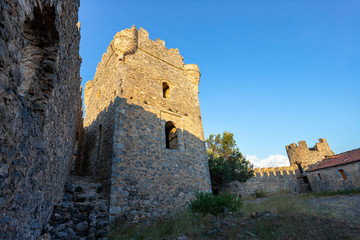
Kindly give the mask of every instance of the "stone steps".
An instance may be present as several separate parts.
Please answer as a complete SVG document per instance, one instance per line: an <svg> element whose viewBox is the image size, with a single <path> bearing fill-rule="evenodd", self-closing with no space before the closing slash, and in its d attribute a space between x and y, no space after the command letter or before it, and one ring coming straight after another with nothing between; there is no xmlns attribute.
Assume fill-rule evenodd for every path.
<svg viewBox="0 0 360 240"><path fill-rule="evenodd" d="M108 224L108 218L109 214L108 209L108 202L106 198L106 192L104 187L102 184L93 182L92 177L83 177L75 176L69 178L65 185L65 189L62 202L54 207L53 213L49 223L45 226L44 233L40 239L69 240L94 240L96 239L107 240Z"/></svg>

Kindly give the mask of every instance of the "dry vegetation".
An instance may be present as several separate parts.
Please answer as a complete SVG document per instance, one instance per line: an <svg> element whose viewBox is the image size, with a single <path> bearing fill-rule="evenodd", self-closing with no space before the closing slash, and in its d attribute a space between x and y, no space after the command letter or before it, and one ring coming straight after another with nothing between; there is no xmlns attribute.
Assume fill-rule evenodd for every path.
<svg viewBox="0 0 360 240"><path fill-rule="evenodd" d="M169 218L147 226L141 225L124 225L112 226L110 233L110 239L229 239L360 239L360 194L325 196L310 194L298 194L294 195L285 195L253 200L245 200L240 213L228 213L225 217L224 215L215 217L209 214L205 215L193 214L189 211L182 211Z"/></svg>

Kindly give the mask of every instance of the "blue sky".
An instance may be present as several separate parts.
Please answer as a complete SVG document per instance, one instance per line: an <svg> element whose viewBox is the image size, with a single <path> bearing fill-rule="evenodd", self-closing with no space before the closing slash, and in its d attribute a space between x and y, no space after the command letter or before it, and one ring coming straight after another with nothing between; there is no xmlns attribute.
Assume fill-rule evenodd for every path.
<svg viewBox="0 0 360 240"><path fill-rule="evenodd" d="M252 0L246 1L118 1L113 0L101 1L87 0L81 2L79 17L81 24L81 36L80 53L83 60L81 70L83 85L95 75L96 67L115 33L133 25L146 29L153 40L157 38L164 40L168 48L178 48L186 64L193 63L198 65L202 74L200 82L200 101L205 137L212 133L233 132L240 151L259 166L271 166L280 165L286 162L285 145L305 139L311 148L321 136L326 138L333 151L338 153L360 147L360 1L315 1L265 1Z"/></svg>

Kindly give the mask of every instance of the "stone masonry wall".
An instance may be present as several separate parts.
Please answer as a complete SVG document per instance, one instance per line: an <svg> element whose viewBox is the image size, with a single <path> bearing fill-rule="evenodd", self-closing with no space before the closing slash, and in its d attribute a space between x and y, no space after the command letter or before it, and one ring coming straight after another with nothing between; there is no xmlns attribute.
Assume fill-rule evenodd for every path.
<svg viewBox="0 0 360 240"><path fill-rule="evenodd" d="M360 189L360 162L351 163L334 167L331 167L317 170L308 172L307 173L312 190L316 192L327 191L336 191L341 190L352 189L356 188ZM339 170L343 170L345 175L346 175L346 179L343 178Z"/></svg>
<svg viewBox="0 0 360 240"><path fill-rule="evenodd" d="M267 168L258 168L254 169L254 176L245 182L240 182L236 181L229 184L226 188L221 190L232 193L239 194L243 197L247 197L261 192L272 194L283 193L301 192L301 183L302 179L299 178L299 174L297 166L291 166L287 167Z"/></svg>
<svg viewBox="0 0 360 240"><path fill-rule="evenodd" d="M0 239L35 239L41 232L43 225L48 221L55 203L61 200L64 185L72 155L76 136L75 123L80 95L80 83L79 70L81 62L79 55L79 46L80 36L77 24L77 15L80 1L68 0L34 0L22 1L2 0L0 6L0 161Z"/></svg>
<svg viewBox="0 0 360 240"><path fill-rule="evenodd" d="M286 146L287 153L289 158L290 166L288 167L266 168L258 168L254 169L254 177L250 178L247 182L233 182L220 191L226 191L239 194L244 197L247 197L256 193L257 192L264 192L272 194L283 192L302 192L311 190L308 179L304 171L310 166L322 160L327 156L334 155L325 138L320 138L318 143L312 148L308 148L305 141L299 141L299 146L294 143Z"/></svg>
<svg viewBox="0 0 360 240"><path fill-rule="evenodd" d="M296 165L298 164L305 170L311 165L316 163L322 160L327 156L331 156L335 154L334 153L330 148L325 138L320 138L318 144L317 142L313 148L308 148L307 145L305 141L299 141L298 144L300 145L296 145L296 143L292 143L292 144L286 146L286 150L289 158L290 164L291 165Z"/></svg>
<svg viewBox="0 0 360 240"><path fill-rule="evenodd" d="M85 173L94 175L100 180L109 183L111 174L111 163L113 148L114 129L115 106L115 99L121 94L122 88L123 76L122 66L114 51L113 42L109 46L106 53L103 54L101 62L98 65L96 73L93 80L86 83L84 93L85 112L84 127L84 137L85 141L84 152L84 156L82 162L82 171Z"/></svg>
<svg viewBox="0 0 360 240"><path fill-rule="evenodd" d="M86 114L85 125L95 133L99 125L107 125L108 132L102 135L102 140L98 142L99 137L91 135L92 144L86 144L92 156L96 156L97 148L104 152L102 143L106 138L109 143L113 140L111 154L101 159L101 164L107 165L111 163L111 180L110 213L110 220L142 221L161 216L184 206L194 195L195 191L211 191L198 96L198 87L200 74L197 66L192 64L184 65L183 60L177 49L167 49L163 41L159 40L153 41L148 38L148 33L144 30L133 27L116 34L98 66L94 80L86 84L85 93ZM170 120L176 128L177 143L170 146L177 146L177 149L166 149L165 125ZM88 166L93 166L95 161L96 157L91 157ZM165 97L163 83L169 87ZM108 113L109 119L105 121L105 117ZM110 122L110 116L114 117ZM112 133L114 137L110 140Z"/></svg>

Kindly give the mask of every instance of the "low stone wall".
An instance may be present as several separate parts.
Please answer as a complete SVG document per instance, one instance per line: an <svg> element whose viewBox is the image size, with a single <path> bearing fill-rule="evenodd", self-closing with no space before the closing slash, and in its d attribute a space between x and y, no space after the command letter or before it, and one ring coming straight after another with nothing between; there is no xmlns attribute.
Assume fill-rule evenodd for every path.
<svg viewBox="0 0 360 240"><path fill-rule="evenodd" d="M220 191L224 192L225 191L236 194L240 194L242 197L247 197L253 195L258 192L264 192L272 194L281 193L300 192L301 188L300 184L302 180L299 178L299 174L297 166L288 166L290 167L266 168L258 168L254 169L254 176L246 182L240 182L236 181L231 183L225 188Z"/></svg>

